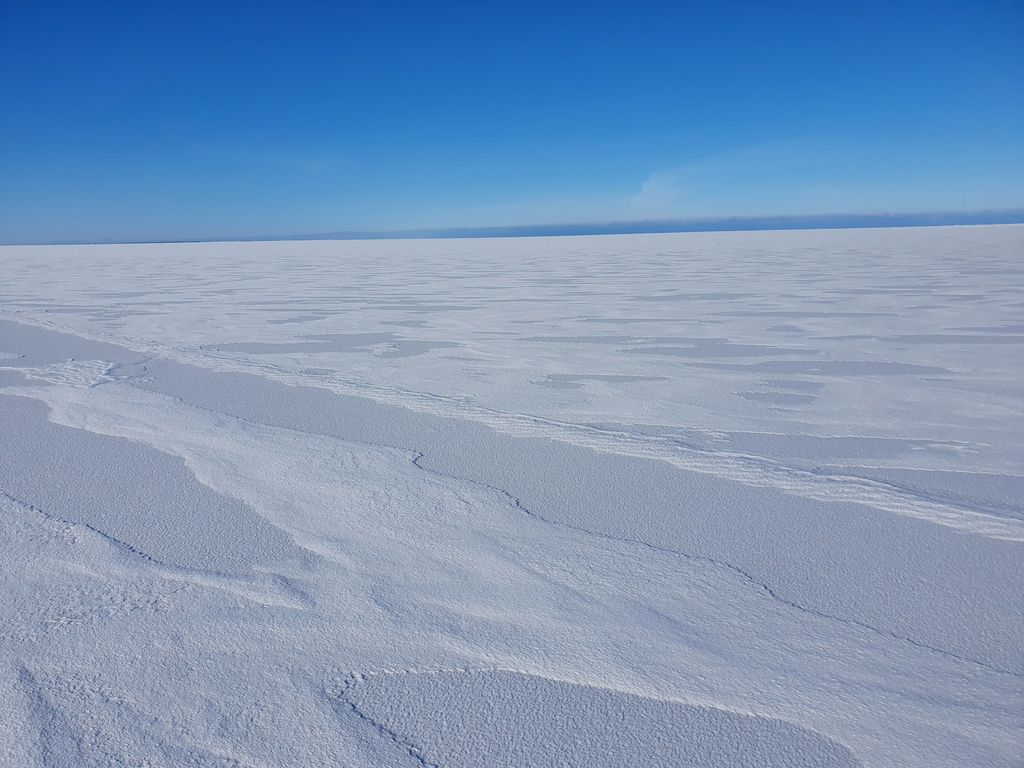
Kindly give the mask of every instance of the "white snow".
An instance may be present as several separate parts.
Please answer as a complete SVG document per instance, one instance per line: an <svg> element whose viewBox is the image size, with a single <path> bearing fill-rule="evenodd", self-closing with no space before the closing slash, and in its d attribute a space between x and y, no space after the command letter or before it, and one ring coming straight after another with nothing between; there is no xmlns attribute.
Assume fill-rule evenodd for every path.
<svg viewBox="0 0 1024 768"><path fill-rule="evenodd" d="M1019 760L1024 662L1024 323L1024 227L957 228L428 241L221 243L0 248L0 764L471 766L491 765L1012 766Z"/></svg>

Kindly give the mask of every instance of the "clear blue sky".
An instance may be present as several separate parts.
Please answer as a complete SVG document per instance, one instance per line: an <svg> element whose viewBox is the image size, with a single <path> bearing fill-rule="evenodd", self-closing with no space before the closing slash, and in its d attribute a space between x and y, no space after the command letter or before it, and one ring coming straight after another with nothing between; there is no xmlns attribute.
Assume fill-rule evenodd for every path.
<svg viewBox="0 0 1024 768"><path fill-rule="evenodd" d="M434 2L71 3L0 0L0 241L187 238L385 228L470 226L704 216L985 209L1024 207L1024 4L1021 0L910 2L519 2L506 4Z"/></svg>

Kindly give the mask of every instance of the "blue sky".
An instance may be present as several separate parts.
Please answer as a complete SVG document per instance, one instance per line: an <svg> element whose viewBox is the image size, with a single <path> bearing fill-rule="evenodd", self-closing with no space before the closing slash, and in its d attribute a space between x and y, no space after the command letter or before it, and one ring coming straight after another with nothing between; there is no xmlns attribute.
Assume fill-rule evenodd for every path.
<svg viewBox="0 0 1024 768"><path fill-rule="evenodd" d="M193 238L364 229L476 226L652 218L1024 208L1024 6L1018 0L958 2L685 3L280 3L52 3L0 0L0 241Z"/></svg>

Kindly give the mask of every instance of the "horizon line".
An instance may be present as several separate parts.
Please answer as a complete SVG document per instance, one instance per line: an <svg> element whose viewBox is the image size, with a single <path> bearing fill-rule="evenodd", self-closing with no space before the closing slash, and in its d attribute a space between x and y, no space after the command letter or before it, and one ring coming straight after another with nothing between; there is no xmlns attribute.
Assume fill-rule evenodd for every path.
<svg viewBox="0 0 1024 768"><path fill-rule="evenodd" d="M567 223L418 228L386 230L343 230L305 234L210 237L206 238L69 240L0 242L0 246L68 245L174 244L226 242L272 242L329 240L450 239L587 236L634 234L662 234L708 232L778 231L825 229L900 228L1024 224L1024 208L953 211L910 213L839 214L807 214L624 220Z"/></svg>

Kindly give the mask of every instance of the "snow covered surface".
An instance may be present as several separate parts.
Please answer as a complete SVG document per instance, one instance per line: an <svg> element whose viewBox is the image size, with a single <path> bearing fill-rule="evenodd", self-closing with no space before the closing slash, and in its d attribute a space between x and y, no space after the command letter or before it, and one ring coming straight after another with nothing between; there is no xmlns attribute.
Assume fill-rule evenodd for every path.
<svg viewBox="0 0 1024 768"><path fill-rule="evenodd" d="M1024 227L734 233L496 240L232 243L0 248L0 765L696 766L1019 766L1024 654Z"/></svg>

